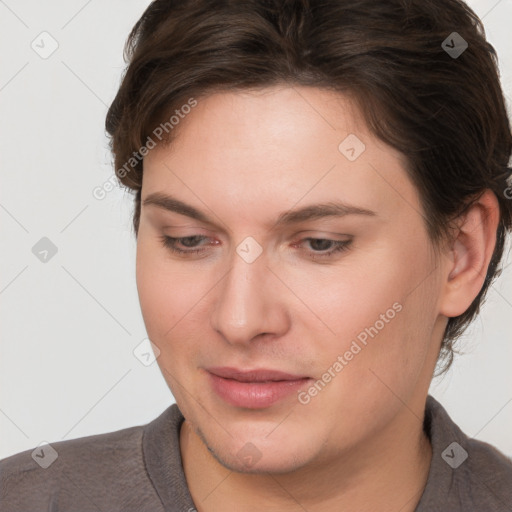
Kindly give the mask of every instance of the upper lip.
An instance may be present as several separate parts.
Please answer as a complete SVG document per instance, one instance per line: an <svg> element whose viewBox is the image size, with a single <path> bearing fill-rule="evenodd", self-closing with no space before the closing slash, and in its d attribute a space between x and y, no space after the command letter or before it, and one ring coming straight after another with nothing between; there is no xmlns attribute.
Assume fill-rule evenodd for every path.
<svg viewBox="0 0 512 512"><path fill-rule="evenodd" d="M257 369L245 370L229 367L214 367L205 369L210 373L220 377L236 380L240 382L254 382L277 381L294 381L308 378L307 376L290 374L280 371L268 369Z"/></svg>

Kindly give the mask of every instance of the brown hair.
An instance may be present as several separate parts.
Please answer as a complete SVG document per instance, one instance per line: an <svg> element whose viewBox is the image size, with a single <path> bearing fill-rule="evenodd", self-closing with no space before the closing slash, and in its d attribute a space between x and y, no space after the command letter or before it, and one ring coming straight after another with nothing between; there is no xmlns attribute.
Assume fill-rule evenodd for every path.
<svg viewBox="0 0 512 512"><path fill-rule="evenodd" d="M499 79L495 49L486 41L482 22L466 4L457 0L272 0L157 0L152 2L132 29L125 46L125 59L128 64L119 89L106 117L106 129L110 135L117 176L122 184L135 192L134 229L138 235L144 155L158 125L165 122L165 143L170 143L176 133L170 120L172 113L178 115L188 99L204 97L212 92L262 88L277 84L302 85L324 88L350 95L361 109L370 128L376 136L402 153L409 164L408 173L420 194L426 227L435 248L448 237L450 224L486 189L492 190L499 200L500 214L496 245L482 289L469 308L461 316L450 318L444 334L439 361L444 363L442 370L448 370L453 360L454 342L478 313L490 284L502 272L498 267L502 257L507 232L512 224L512 203L504 192L512 143L511 131ZM469 47L459 55L448 50L465 41Z"/></svg>

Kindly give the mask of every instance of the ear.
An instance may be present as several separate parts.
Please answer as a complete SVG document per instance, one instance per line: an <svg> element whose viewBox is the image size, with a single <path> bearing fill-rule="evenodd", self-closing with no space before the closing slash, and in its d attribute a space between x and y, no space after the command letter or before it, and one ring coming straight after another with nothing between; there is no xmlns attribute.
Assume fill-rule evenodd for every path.
<svg viewBox="0 0 512 512"><path fill-rule="evenodd" d="M460 218L456 220L457 228L450 244L448 257L444 260L445 270L443 274L445 281L440 306L440 313L448 317L455 317L464 313L469 307L483 286L496 241L496 233L500 215L498 200L492 191L486 190L482 195Z"/></svg>

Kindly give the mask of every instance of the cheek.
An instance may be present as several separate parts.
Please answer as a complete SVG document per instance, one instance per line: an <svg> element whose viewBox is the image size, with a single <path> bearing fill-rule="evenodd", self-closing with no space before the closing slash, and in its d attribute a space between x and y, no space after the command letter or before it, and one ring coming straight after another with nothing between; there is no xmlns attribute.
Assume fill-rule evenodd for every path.
<svg viewBox="0 0 512 512"><path fill-rule="evenodd" d="M361 307L352 309L352 316L346 316L346 325L338 324L339 330L344 333L339 337L340 345L330 352L331 365L338 355L343 355L346 362L331 390L331 395L348 404L353 414L364 414L367 410L381 411L384 416L386 407L390 407L397 402L397 397L403 400L407 400L424 377L425 368L429 363L432 347L431 330L436 314L434 282L427 279L417 285L420 280L416 269L399 270L394 274L390 268L387 277L373 283L371 289L372 293L361 303ZM426 266L423 273L423 279L426 272Z"/></svg>
<svg viewBox="0 0 512 512"><path fill-rule="evenodd" d="M309 305L330 329L323 329L324 334L315 338L316 351L319 355L319 372L327 371L340 356L344 356L343 372L351 382L351 387L361 381L365 387L377 379L370 370L382 373L385 378L398 381L402 379L408 380L422 365L430 343L430 329L435 319L436 288L432 278L424 278L433 270L428 256L416 257L415 265L404 264L408 257L406 245L390 244L367 258L361 258L348 269L340 269L338 276L328 276L302 283L304 294L309 287Z"/></svg>
<svg viewBox="0 0 512 512"><path fill-rule="evenodd" d="M211 285L205 280L198 279L197 269L169 259L164 249L146 241L142 237L138 239L136 265L136 279L140 306L148 337L161 350L157 361L167 380L166 372L183 373L187 367L187 361L196 360L207 335L205 329L207 317L207 302L205 298Z"/></svg>
<svg viewBox="0 0 512 512"><path fill-rule="evenodd" d="M139 236L137 246L136 269L136 282L141 310L149 337L159 345L169 332L184 314L184 309L188 301L186 296L190 289L183 285L185 277L177 272L172 272L172 268L169 264L162 249L145 240L144 235Z"/></svg>

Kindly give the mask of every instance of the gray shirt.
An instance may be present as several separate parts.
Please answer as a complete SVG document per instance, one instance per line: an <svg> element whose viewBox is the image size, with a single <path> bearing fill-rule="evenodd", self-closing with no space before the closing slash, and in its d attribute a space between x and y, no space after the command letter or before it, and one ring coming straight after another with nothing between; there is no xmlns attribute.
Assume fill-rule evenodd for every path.
<svg viewBox="0 0 512 512"><path fill-rule="evenodd" d="M113 432L58 442L16 454L0 461L0 512L136 512L195 512L195 507L189 492L182 466L179 444L179 432L183 417L177 405L173 404L147 425L131 427ZM433 447L433 456L426 486L415 512L512 512L512 461L490 445L467 437L450 418L444 409L431 395L427 399L424 427Z"/></svg>

